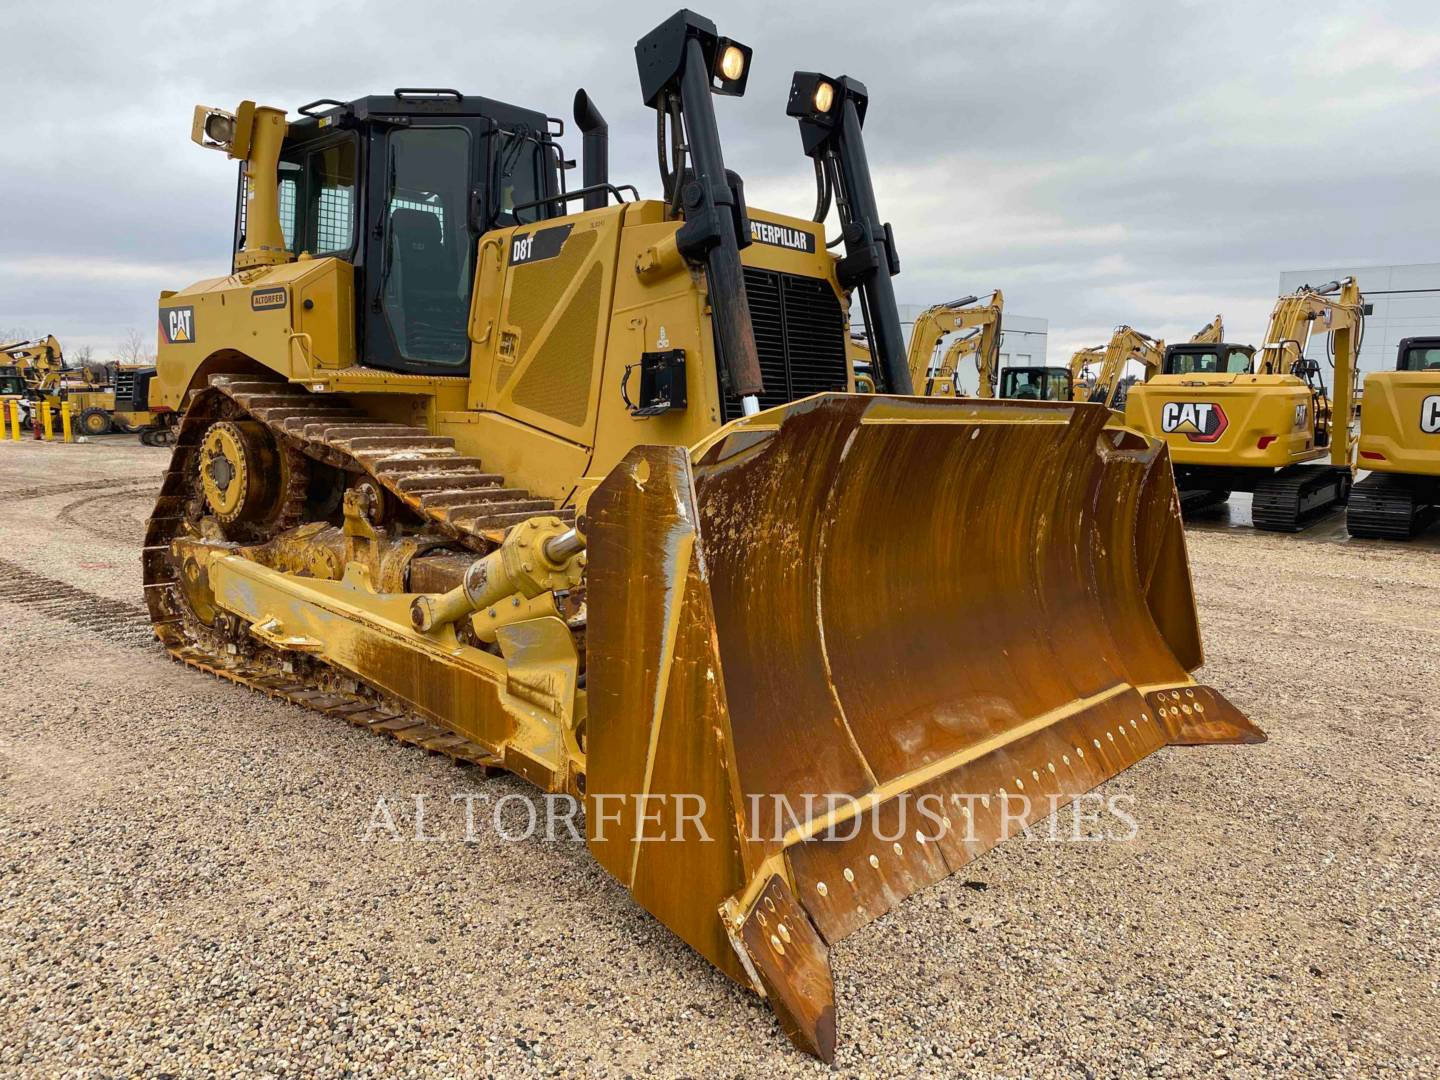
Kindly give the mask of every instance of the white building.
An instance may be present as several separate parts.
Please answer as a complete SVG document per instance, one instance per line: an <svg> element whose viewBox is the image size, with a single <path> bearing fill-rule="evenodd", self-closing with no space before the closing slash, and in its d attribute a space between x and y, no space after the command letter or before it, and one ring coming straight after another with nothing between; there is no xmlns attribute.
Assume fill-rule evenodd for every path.
<svg viewBox="0 0 1440 1080"><path fill-rule="evenodd" d="M1000 366L1035 367L1045 366L1048 335L1048 319L1014 315L1007 312L1003 315L1000 345ZM898 305L907 347L915 320L931 305L903 304ZM963 392L974 392L978 378L972 366L965 366L959 373L958 381Z"/></svg>
<svg viewBox="0 0 1440 1080"><path fill-rule="evenodd" d="M1440 335L1440 263L1393 266L1345 266L1283 272L1280 277L1279 294L1286 294L1306 284L1316 286L1348 276L1354 276L1367 302L1373 304L1373 312L1366 320L1359 358L1361 372L1393 369L1400 340L1411 336ZM1323 362L1326 355L1325 339L1321 336L1312 339L1306 352L1309 357Z"/></svg>

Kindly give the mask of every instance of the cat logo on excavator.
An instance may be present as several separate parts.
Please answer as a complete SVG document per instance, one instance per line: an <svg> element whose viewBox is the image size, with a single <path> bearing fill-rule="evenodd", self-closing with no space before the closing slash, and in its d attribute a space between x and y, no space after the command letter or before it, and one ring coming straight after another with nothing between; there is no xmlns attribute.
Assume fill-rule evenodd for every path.
<svg viewBox="0 0 1440 1080"><path fill-rule="evenodd" d="M1423 432L1427 434L1433 434L1440 433L1440 395L1431 395L1426 397L1422 403L1420 424Z"/></svg>
<svg viewBox="0 0 1440 1080"><path fill-rule="evenodd" d="M1193 402L1166 402L1162 409L1162 430L1167 433L1183 433L1192 442L1212 443L1218 440L1228 426L1228 418L1222 406L1217 403Z"/></svg>

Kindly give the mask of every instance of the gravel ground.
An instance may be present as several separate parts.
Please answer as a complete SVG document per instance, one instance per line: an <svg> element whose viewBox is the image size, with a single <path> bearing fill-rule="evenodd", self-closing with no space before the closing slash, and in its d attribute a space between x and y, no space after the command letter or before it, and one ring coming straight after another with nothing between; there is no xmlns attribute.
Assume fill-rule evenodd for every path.
<svg viewBox="0 0 1440 1080"><path fill-rule="evenodd" d="M629 900L576 843L504 842L486 827L467 843L458 797L527 790L179 668L125 630L85 624L84 607L14 603L16 565L138 608L138 545L166 452L115 439L83 446L0 445L0 946L0 1073L21 1075L778 1075L824 1074L826 1068L790 1049L763 1003L721 978ZM1428 545L1338 544L1219 528L1190 534L1209 660L1205 675L1271 734L1263 747L1166 749L1118 777L1105 790L1132 797L1140 834L1131 843L1012 842L843 942L832 952L840 999L840 1075L1300 1075L1435 1076L1440 1069L1440 802L1437 779L1440 556ZM414 796L424 796L431 843L365 837L382 797L402 832L414 830Z"/></svg>

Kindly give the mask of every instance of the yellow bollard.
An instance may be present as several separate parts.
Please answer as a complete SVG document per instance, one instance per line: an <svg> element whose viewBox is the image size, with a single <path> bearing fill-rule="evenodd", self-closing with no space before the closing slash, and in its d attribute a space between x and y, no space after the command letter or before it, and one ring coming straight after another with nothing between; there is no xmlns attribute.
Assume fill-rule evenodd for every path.
<svg viewBox="0 0 1440 1080"><path fill-rule="evenodd" d="M71 413L71 405L67 402L63 402L60 407L63 437L64 443L69 443L73 442L72 418Z"/></svg>
<svg viewBox="0 0 1440 1080"><path fill-rule="evenodd" d="M53 441L54 436L52 407L47 403L40 405L43 431L45 441Z"/></svg>
<svg viewBox="0 0 1440 1080"><path fill-rule="evenodd" d="M10 401L10 412L12 431L12 441L20 441L21 437L21 429L20 408L19 401Z"/></svg>

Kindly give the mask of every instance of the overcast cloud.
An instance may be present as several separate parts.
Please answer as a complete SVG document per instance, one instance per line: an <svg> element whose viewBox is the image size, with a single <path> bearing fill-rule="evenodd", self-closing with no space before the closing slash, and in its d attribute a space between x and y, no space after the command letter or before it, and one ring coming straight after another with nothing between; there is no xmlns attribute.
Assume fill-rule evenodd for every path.
<svg viewBox="0 0 1440 1080"><path fill-rule="evenodd" d="M728 164L745 176L750 203L808 217L814 180L784 106L791 71L802 68L860 77L873 95L865 129L883 214L893 222L903 266L896 289L902 303L926 303L1003 287L1009 312L1049 318L1051 362L1104 339L1118 322L1176 341L1223 311L1231 340L1259 340L1281 271L1316 266L1440 261L1440 7L1433 0L1381 3L1165 2L793 3L734 1L701 10L756 51L747 98L717 101ZM635 39L674 10L670 3L376 3L259 5L114 1L7 4L7 61L0 69L0 327L48 332L107 357L131 327L152 334L157 293L228 269L235 166L188 141L192 105L231 107L246 97L290 108L317 97L352 98L402 85L452 86L567 116L574 87L585 85L612 125L612 178L656 193L652 116L640 103L632 50Z"/></svg>

